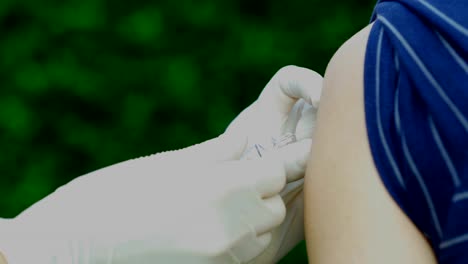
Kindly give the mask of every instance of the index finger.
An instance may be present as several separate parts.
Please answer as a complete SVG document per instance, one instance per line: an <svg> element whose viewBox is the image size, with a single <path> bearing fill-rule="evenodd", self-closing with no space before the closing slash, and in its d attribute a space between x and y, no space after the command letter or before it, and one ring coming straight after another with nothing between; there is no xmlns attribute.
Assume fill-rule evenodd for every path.
<svg viewBox="0 0 468 264"><path fill-rule="evenodd" d="M323 79L321 75L309 69L292 65L281 68L268 83L263 91L259 96L258 103L268 106L273 107L283 114L288 114L292 107L298 99L303 99L314 107L318 107L322 88Z"/></svg>

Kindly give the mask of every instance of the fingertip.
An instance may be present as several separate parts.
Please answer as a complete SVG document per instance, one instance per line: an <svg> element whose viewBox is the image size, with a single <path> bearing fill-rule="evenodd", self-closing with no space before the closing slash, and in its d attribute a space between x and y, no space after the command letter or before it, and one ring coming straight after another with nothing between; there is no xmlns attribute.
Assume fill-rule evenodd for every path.
<svg viewBox="0 0 468 264"><path fill-rule="evenodd" d="M277 150L277 154L283 162L285 168L286 174L287 182L295 181L303 177L305 172L306 165L309 158L310 153L312 144L312 139L308 138L288 145L282 148Z"/></svg>
<svg viewBox="0 0 468 264"><path fill-rule="evenodd" d="M280 195L275 195L275 196L265 199L264 200L264 204L267 209L272 213L271 221L272 221L270 228L273 228L280 225L282 223L286 216L286 207ZM261 233L265 232L265 229L263 232L259 232Z"/></svg>
<svg viewBox="0 0 468 264"><path fill-rule="evenodd" d="M301 98L305 100L314 107L318 107L318 102L319 104L322 89L323 81L323 77L316 72L310 69L298 66L293 65L289 65L282 68L279 72L279 78L280 86L283 92L290 97L295 98Z"/></svg>
<svg viewBox="0 0 468 264"><path fill-rule="evenodd" d="M242 243L238 243L230 250L232 254L236 260L236 263L259 263L254 259L265 251L272 241L273 237L271 233L265 233L260 236L254 237Z"/></svg>
<svg viewBox="0 0 468 264"><path fill-rule="evenodd" d="M258 240L257 240L262 250L266 249L268 247L272 240L272 233L270 232L268 233L263 234L259 236L258 235Z"/></svg>
<svg viewBox="0 0 468 264"><path fill-rule="evenodd" d="M286 173L284 163L275 157L271 157L263 156L262 158L254 159L232 161L226 164L230 165L224 168L227 180L235 182L245 187L254 188L261 198L267 198L278 194L283 189L286 184Z"/></svg>
<svg viewBox="0 0 468 264"><path fill-rule="evenodd" d="M263 172L258 174L259 178L256 183L256 187L262 198L271 197L278 194L285 186L287 182L287 173L283 163L275 157L270 157L266 156L265 158L255 160L264 168Z"/></svg>

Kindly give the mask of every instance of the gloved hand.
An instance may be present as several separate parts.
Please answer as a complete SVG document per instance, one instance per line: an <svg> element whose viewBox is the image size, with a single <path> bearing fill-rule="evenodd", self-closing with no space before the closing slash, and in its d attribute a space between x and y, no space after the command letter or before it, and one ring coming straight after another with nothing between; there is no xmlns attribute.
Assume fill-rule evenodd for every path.
<svg viewBox="0 0 468 264"><path fill-rule="evenodd" d="M310 139L315 119L315 115L320 98L322 86L322 77L314 71L305 68L294 66L286 66L279 70L268 83L257 100L239 114L231 123L228 127L225 133L227 139L238 144L245 144L245 147L239 155L242 156L256 145L266 148L273 147L275 141L279 140L286 134L293 134L298 141L305 139ZM292 108L297 104L297 109ZM288 116L290 116L290 119L287 123ZM299 172L297 177L302 176ZM295 113L290 112L294 109Z"/></svg>
<svg viewBox="0 0 468 264"><path fill-rule="evenodd" d="M302 144L294 144L270 153L261 159L254 160L200 161L195 158L180 164L179 156L188 158L193 148L126 161L77 178L37 203L13 220L5 220L0 223L0 247L10 264L50 264L55 263L104 264L179 263L244 263L261 253L271 240L271 230L283 221L285 214L285 207L278 193L283 189L291 167L297 166L286 159L286 153L295 152L305 157L310 150ZM220 137L195 147L201 152L217 150L225 141Z"/></svg>
<svg viewBox="0 0 468 264"><path fill-rule="evenodd" d="M259 158L269 152L296 141L300 144L309 144L315 124L316 113L322 88L322 76L310 70L294 66L287 66L279 71L269 82L257 101L244 111L232 122L227 131L238 137L238 141L246 140L246 146L242 155L241 159L254 159ZM292 177L281 194L287 209L286 217L282 224L272 232L272 241L264 252L248 263L255 264L265 264L276 263L300 242L304 239L303 204L303 177L304 172L301 168L305 167L306 159L300 159L296 152L286 154L291 163L298 166L290 172Z"/></svg>
<svg viewBox="0 0 468 264"><path fill-rule="evenodd" d="M311 142L300 140L309 136L313 122L309 122L312 111L304 110L298 125L284 125L291 108L297 98L301 97L315 106L320 93L321 77L302 68L286 67L275 75L257 101L236 118L225 133L219 137L189 148L124 162L78 178L36 204L15 219L0 223L0 248L12 264L19 263L234 263L246 263L269 247L254 263L266 263L285 254L303 233L283 235L285 231L302 229L302 219L291 217L273 232L273 242L270 231L281 223L284 216L284 205L278 195L286 178L290 181L300 178L303 173ZM279 139L284 130L289 131L296 126L295 136L300 142L277 149L285 143L275 141L274 146L261 160L234 161L240 158L247 159L253 145L269 137ZM291 201L298 201L301 182L296 182L283 191L283 198L289 207ZM295 202L298 212L302 212L302 206Z"/></svg>

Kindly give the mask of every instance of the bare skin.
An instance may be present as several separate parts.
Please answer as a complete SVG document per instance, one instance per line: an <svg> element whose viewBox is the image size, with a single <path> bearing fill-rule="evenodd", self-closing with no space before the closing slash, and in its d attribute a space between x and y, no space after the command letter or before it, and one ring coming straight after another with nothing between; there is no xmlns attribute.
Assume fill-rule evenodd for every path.
<svg viewBox="0 0 468 264"><path fill-rule="evenodd" d="M0 253L0 264L7 264L7 262L5 258L1 252Z"/></svg>
<svg viewBox="0 0 468 264"><path fill-rule="evenodd" d="M365 123L363 96L363 70L366 45L370 30L369 25L347 41L336 53L330 62L325 75L323 92L313 141L314 145L306 174L305 191L305 222L309 261L314 264L347 264L351 263L368 264L395 264L428 264L437 263L430 246L421 233L401 210L386 190L374 165L370 151Z"/></svg>

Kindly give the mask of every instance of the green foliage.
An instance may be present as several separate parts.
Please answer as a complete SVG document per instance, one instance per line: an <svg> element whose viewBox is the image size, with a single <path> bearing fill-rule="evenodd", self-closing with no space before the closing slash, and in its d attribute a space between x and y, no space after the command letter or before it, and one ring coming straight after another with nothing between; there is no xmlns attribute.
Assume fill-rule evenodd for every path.
<svg viewBox="0 0 468 264"><path fill-rule="evenodd" d="M0 5L0 143L2 151L0 158L0 217L13 217L30 205L42 198L59 186L82 174L126 159L193 144L220 134L234 117L255 99L271 76L282 66L292 64L308 67L323 74L328 61L339 46L367 23L372 10L373 0L324 1L312 0L269 1L225 0L178 1L42 0L1 0ZM303 244L288 257L294 263L305 262L305 248Z"/></svg>

